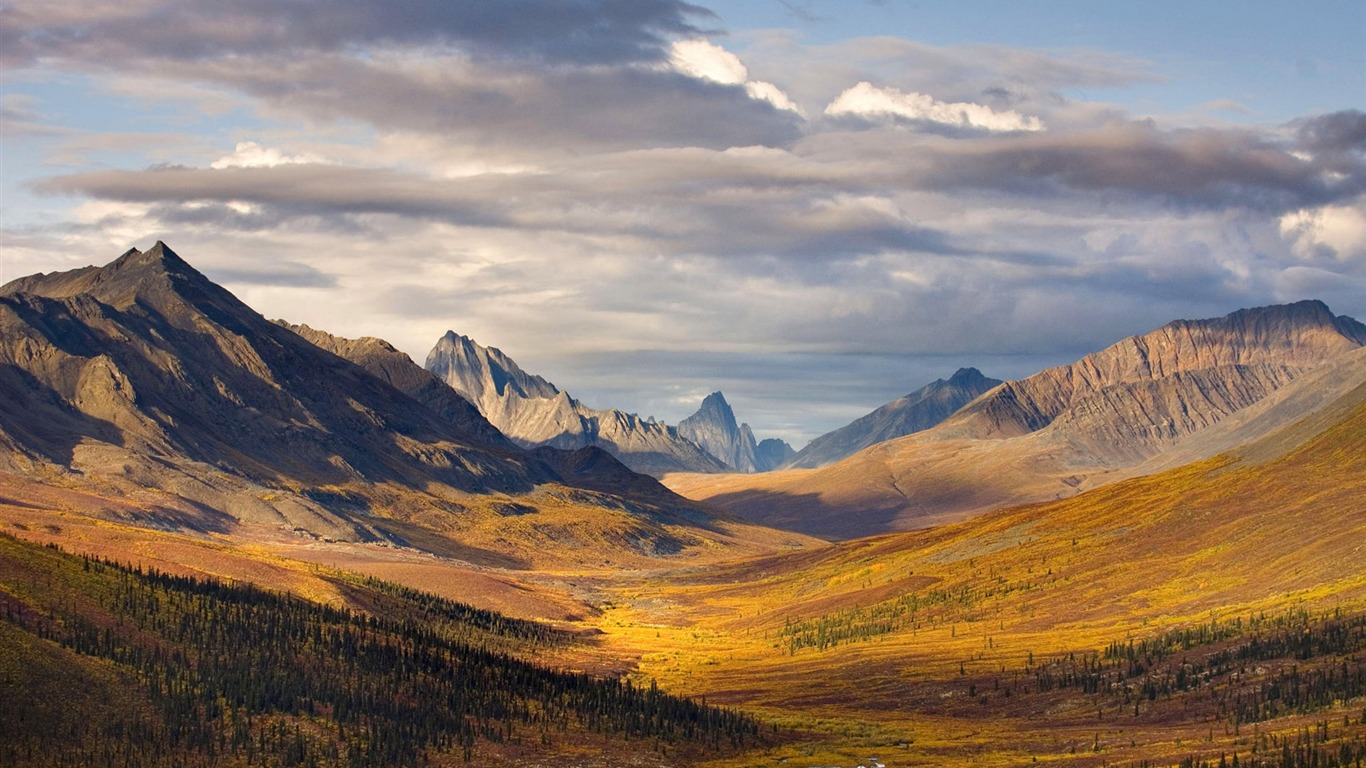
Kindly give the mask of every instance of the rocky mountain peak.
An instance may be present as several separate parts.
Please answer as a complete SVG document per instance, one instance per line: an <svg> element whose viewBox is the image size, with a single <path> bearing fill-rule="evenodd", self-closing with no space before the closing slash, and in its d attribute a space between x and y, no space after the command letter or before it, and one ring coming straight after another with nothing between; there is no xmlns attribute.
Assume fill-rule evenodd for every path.
<svg viewBox="0 0 1366 768"><path fill-rule="evenodd" d="M694 416L708 421L729 429L738 429L738 424L735 418L733 410L721 391L715 391L706 396Z"/></svg>
<svg viewBox="0 0 1366 768"><path fill-rule="evenodd" d="M883 406L839 429L818 437L789 460L786 467L813 468L833 463L878 443L930 429L943 421L965 405L1003 382L985 376L977 368L965 367L957 370L948 380L940 379Z"/></svg>
<svg viewBox="0 0 1366 768"><path fill-rule="evenodd" d="M425 367L488 413L486 406L491 406L495 401L512 397L524 399L552 398L559 394L559 389L541 377L526 373L509 357L496 347L484 347L468 337L448 330L427 356Z"/></svg>
<svg viewBox="0 0 1366 768"><path fill-rule="evenodd" d="M946 383L952 386L959 387L973 386L988 379L979 370L974 367L964 367L959 369L948 379Z"/></svg>
<svg viewBox="0 0 1366 768"><path fill-rule="evenodd" d="M737 423L733 410L719 390L705 397L697 412L680 422L678 426L679 435L695 443L710 454L737 471L748 473L769 471L780 466L794 452L786 443L772 438L758 444L749 425Z"/></svg>
<svg viewBox="0 0 1366 768"><path fill-rule="evenodd" d="M526 372L498 348L481 346L470 338L448 330L427 356L425 368L477 407L490 422L519 445L530 448L544 446L573 450L593 445L603 448L634 470L661 475L670 472L723 472L726 468L720 462L664 424L641 419L618 410L589 408L541 377Z"/></svg>

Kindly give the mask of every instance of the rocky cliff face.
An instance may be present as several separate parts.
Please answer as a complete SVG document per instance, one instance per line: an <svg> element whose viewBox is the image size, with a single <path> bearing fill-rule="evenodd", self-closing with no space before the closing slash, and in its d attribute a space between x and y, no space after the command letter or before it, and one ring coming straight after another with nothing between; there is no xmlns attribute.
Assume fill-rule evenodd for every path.
<svg viewBox="0 0 1366 768"><path fill-rule="evenodd" d="M1293 304L1241 310L1221 318L1194 321L1178 320L1148 334L1131 337L1067 366L1060 366L1003 386L965 408L935 431L942 437L1009 438L1046 429L1105 464L1143 459L1265 397L1297 376L1366 343L1366 326L1348 317L1335 317L1323 302L1305 301Z"/></svg>
<svg viewBox="0 0 1366 768"><path fill-rule="evenodd" d="M733 469L747 473L756 471L754 452L755 444L754 437L748 426L738 424L731 408L720 391L710 394L704 399L697 412L681 421L678 426L679 434L695 443Z"/></svg>
<svg viewBox="0 0 1366 768"><path fill-rule="evenodd" d="M766 472L781 466L784 457L790 457L793 453L792 448L783 441L771 438L757 444L749 424L738 424L733 411L721 392L717 391L704 398L699 410L679 423L678 430L679 434L697 444L734 470L745 473Z"/></svg>
<svg viewBox="0 0 1366 768"><path fill-rule="evenodd" d="M947 380L941 379L885 405L839 429L818 437L795 455L786 466L794 468L814 468L834 463L874 444L923 431L939 424L965 405L1003 382L985 376L975 368L962 368Z"/></svg>
<svg viewBox="0 0 1366 768"><path fill-rule="evenodd" d="M424 367L473 404L503 433L523 447L552 447L571 450L594 446L608 451L633 470L655 475L677 472L724 472L726 466L666 425L616 410L590 409L539 376L528 374L498 349L479 345L467 337L449 331L430 351Z"/></svg>

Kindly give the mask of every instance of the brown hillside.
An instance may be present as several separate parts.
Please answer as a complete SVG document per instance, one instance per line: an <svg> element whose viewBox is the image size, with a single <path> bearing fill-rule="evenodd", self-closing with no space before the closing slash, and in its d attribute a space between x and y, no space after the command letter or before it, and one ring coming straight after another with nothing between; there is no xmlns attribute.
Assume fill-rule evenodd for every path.
<svg viewBox="0 0 1366 768"><path fill-rule="evenodd" d="M1304 393L1327 387L1317 399L1339 395L1366 378L1359 356L1366 332L1359 322L1334 316L1318 301L1291 305L1240 311L1214 320L1176 322L1145 336L1133 337L1075 363L996 387L932 430L874 446L836 464L818 470L781 472L757 478L670 476L665 483L688 497L712 502L755 521L827 537L843 538L936 525L1009 505L1062 497L1133 474L1134 466L1164 466L1160 456L1171 450L1184 462L1209 457L1240 442L1258 438L1303 415L1306 406L1265 409L1239 423L1239 430L1204 435L1224 420L1319 369L1341 362L1339 373L1303 386ZM1302 404L1315 399L1306 395L1292 398Z"/></svg>

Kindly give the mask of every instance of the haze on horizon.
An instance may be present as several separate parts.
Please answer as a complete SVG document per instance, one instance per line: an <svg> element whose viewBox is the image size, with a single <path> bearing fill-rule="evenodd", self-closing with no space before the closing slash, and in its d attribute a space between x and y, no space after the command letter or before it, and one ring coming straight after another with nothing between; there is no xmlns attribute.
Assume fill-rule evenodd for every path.
<svg viewBox="0 0 1366 768"><path fill-rule="evenodd" d="M795 446L964 365L1001 379L1024 376L1176 319L1219 316L1239 308L1318 297L1337 313L1366 318L1366 6L1355 2L1152 4L1118 9L1089 3L995 4L755 1L695 5L669 0L442 2L131 0L114 4L19 0L0 9L0 280L103 262L161 239L260 312L342 335L385 337L419 361L448 328L501 350L593 407L632 410L676 423L718 388L760 437L783 437Z"/></svg>

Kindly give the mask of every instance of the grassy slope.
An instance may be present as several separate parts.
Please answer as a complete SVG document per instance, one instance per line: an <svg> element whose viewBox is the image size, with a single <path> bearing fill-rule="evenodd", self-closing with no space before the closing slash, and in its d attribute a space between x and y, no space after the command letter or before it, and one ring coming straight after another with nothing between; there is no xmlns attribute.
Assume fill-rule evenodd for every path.
<svg viewBox="0 0 1366 768"><path fill-rule="evenodd" d="M1233 739L1199 716L1123 723L1072 694L1022 696L985 710L961 707L971 685L987 686L1059 654L1102 650L1111 641L1151 636L1168 629L1263 612L1273 616L1290 609L1366 611L1366 389L1365 385L1346 400L1342 419L1289 452L1261 465L1226 456L1100 489L1069 500L1014 509L936 530L846 542L828 550L750 562L666 582L645 580L623 590L603 622L615 640L644 654L643 670L676 691L705 692L714 700L753 707L797 723L867 731L873 741L917 739L916 759L938 762L966 750L980 750L985 763L1012 764L1036 757L1061 759L1076 743L1100 743L1109 762L1231 748ZM793 647L788 622L805 620L812 635L823 616L829 626L872 624L871 608L889 609L905 594L919 597L918 612L898 629L825 649ZM1216 737L1213 743L1191 746L1195 736ZM842 736L830 742L847 748L857 740Z"/></svg>

